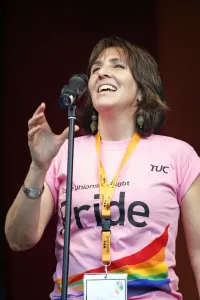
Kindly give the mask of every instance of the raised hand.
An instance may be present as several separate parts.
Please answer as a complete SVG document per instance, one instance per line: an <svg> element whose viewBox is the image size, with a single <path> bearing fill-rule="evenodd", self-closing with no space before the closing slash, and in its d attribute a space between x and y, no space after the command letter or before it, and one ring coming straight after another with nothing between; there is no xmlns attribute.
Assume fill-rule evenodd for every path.
<svg viewBox="0 0 200 300"><path fill-rule="evenodd" d="M30 120L28 122L28 129L29 127L28 136L28 143L32 159L32 163L37 167L41 169L48 169L50 165L52 160L56 155L64 142L68 136L68 127L59 135L54 134L51 129L46 119L44 112L46 107L44 102L37 109ZM75 126L75 131L79 130L78 126Z"/></svg>

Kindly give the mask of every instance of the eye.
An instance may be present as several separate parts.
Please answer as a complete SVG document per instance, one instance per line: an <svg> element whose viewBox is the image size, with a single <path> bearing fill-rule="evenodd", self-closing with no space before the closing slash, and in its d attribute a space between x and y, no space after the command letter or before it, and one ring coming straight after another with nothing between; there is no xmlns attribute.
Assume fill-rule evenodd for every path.
<svg viewBox="0 0 200 300"><path fill-rule="evenodd" d="M125 69L125 66L121 64L117 64L113 67L118 68Z"/></svg>
<svg viewBox="0 0 200 300"><path fill-rule="evenodd" d="M95 67L91 70L91 74L93 74L99 70L101 68L99 67Z"/></svg>

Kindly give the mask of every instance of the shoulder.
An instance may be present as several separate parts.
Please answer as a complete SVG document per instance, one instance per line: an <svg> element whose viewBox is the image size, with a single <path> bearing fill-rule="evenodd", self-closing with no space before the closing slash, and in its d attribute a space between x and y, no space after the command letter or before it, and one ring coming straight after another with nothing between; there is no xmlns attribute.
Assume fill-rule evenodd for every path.
<svg viewBox="0 0 200 300"><path fill-rule="evenodd" d="M90 147L92 145L90 144L95 144L95 139L93 135L85 135L83 136L79 136L74 138L74 146L78 151L78 148L86 147ZM65 142L64 146L67 147L68 147L69 142L68 138Z"/></svg>
<svg viewBox="0 0 200 300"><path fill-rule="evenodd" d="M86 135L82 136L79 136L74 138L74 151L75 151L79 152L83 150L87 150L89 147L91 150L91 145L95 145L95 139L93 135ZM69 145L69 139L66 139L66 140L62 146L58 154L62 156L66 154L63 153L66 153Z"/></svg>
<svg viewBox="0 0 200 300"><path fill-rule="evenodd" d="M74 139L76 144L82 145L86 144L90 143L88 144L94 143L95 139L93 135L85 135L83 136L75 137L75 139Z"/></svg>
<svg viewBox="0 0 200 300"><path fill-rule="evenodd" d="M151 145L155 148L154 149L162 150L162 151L181 155L181 154L186 155L188 155L194 151L194 150L193 146L186 142L180 139L174 138L169 136L155 135L154 134L144 139L144 143L148 143L150 147Z"/></svg>
<svg viewBox="0 0 200 300"><path fill-rule="evenodd" d="M186 165L193 164L191 165L198 164L199 166L200 160L200 159L197 153L193 147L193 146L186 142L182 140L175 138L167 136L157 135L152 135L148 137L143 139L142 138L142 142L144 151L147 151L144 149L148 149L148 150L149 155L154 155L152 156L163 158L161 159L168 157L176 166L181 168Z"/></svg>
<svg viewBox="0 0 200 300"><path fill-rule="evenodd" d="M95 149L95 147L91 147L92 144L96 145L95 144L95 138L91 135L86 135L84 136L75 137L74 140L74 153L75 151L77 156L82 156L84 152L85 153L88 153L89 149L91 152L91 149ZM66 164L68 156L69 141L67 138L54 158L52 162L52 166L57 170L59 170L61 167L62 166Z"/></svg>

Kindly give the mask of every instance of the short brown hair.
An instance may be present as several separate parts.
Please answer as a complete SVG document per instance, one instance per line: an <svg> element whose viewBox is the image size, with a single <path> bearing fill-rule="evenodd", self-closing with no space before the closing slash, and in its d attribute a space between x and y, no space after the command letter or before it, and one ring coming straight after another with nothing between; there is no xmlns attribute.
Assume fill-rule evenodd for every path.
<svg viewBox="0 0 200 300"><path fill-rule="evenodd" d="M135 80L141 92L142 98L141 102L138 102L136 112L134 117L136 131L142 136L148 136L154 133L158 133L165 120L165 113L168 108L165 101L163 91L161 80L158 70L158 66L153 57L145 50L133 44L128 41L121 38L115 36L111 36L100 40L93 49L90 57L87 72L88 77L90 77L91 68L96 60L103 51L108 48L113 47L122 49L128 60L128 64L133 77ZM92 111L92 102L88 92L86 101L87 107L87 112L81 126L88 133L92 133L90 127ZM136 121L139 115L143 115L145 121L142 128L139 127Z"/></svg>

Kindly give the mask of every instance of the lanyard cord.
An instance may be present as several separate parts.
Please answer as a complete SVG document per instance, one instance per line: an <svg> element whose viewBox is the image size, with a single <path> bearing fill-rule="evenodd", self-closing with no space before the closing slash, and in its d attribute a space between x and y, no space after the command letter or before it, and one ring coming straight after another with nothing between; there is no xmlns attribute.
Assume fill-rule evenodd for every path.
<svg viewBox="0 0 200 300"><path fill-rule="evenodd" d="M110 225L111 221L110 216L110 203L112 199L117 181L120 170L121 170L132 154L136 147L140 139L140 137L136 132L133 136L130 142L122 160L119 168L110 184L107 184L107 180L105 170L101 161L101 155L100 146L101 142L99 132L98 132L96 136L96 150L99 157L99 178L100 196L100 200L102 204L102 210L101 214L102 218L102 263L107 265L110 264L110 246L111 234Z"/></svg>

